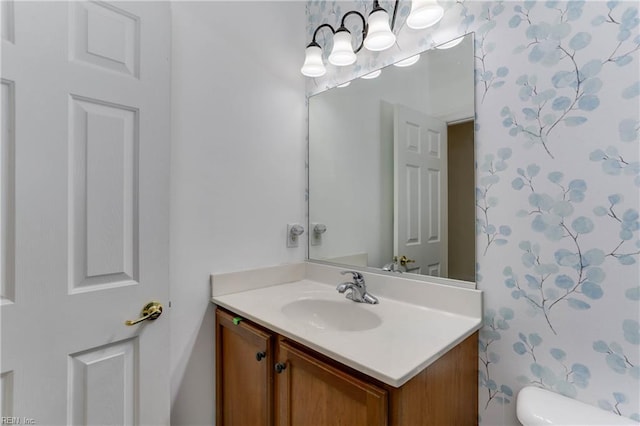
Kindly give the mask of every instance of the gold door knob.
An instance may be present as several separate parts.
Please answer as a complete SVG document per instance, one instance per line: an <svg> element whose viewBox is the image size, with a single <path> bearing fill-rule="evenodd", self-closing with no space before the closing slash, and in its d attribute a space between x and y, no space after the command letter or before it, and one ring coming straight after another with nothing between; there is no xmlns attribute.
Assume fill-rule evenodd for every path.
<svg viewBox="0 0 640 426"><path fill-rule="evenodd" d="M400 265L405 266L409 263L413 263L416 261L411 259L409 259L404 255L398 259Z"/></svg>
<svg viewBox="0 0 640 426"><path fill-rule="evenodd" d="M152 301L145 305L141 313L141 317L135 320L129 320L125 321L126 326L131 326L137 324L146 320L154 320L158 318L162 314L163 308L162 304L156 301Z"/></svg>

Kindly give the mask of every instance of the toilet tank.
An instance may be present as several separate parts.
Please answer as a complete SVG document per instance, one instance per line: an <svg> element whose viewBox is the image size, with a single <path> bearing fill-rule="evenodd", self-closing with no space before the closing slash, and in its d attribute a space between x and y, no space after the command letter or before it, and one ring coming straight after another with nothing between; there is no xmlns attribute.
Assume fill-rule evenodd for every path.
<svg viewBox="0 0 640 426"><path fill-rule="evenodd" d="M640 425L640 423L584 403L535 386L528 386L520 390L517 396L517 419L525 426L550 425L561 425L565 426L574 425L578 426L595 425L606 426L623 425Z"/></svg>

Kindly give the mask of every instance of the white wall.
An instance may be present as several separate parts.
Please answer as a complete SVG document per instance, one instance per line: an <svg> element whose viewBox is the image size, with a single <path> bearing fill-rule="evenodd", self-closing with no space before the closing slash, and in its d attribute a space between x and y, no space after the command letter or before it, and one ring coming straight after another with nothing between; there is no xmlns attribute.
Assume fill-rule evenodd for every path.
<svg viewBox="0 0 640 426"><path fill-rule="evenodd" d="M392 140L380 138L381 105L379 97L366 103L352 93L338 89L326 97L316 96L309 101L310 125L309 198L311 222L320 222L327 226L320 245L310 247L310 257L317 259L331 259L343 256L367 253L369 266L379 266L389 261L392 256L392 244L382 239L378 230L385 229L389 237L393 228L391 202L385 210L380 199L384 195L380 190L380 185L392 179L392 163L388 163L389 155L383 156L383 148L388 147L392 158ZM382 219L388 219L386 224Z"/></svg>
<svg viewBox="0 0 640 426"><path fill-rule="evenodd" d="M171 332L172 424L214 424L214 317L210 297L209 274L301 261L305 258L306 236L297 249L285 248L286 223L305 222L305 176L304 161L306 149L305 100L305 82L299 71L303 57L306 19L304 2L176 2L172 4L172 158L171 259Z"/></svg>

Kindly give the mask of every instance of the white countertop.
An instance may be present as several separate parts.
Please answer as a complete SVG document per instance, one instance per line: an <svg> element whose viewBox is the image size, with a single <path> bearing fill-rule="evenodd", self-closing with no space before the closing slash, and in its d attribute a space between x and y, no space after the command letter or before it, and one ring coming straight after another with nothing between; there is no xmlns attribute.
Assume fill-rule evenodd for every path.
<svg viewBox="0 0 640 426"><path fill-rule="evenodd" d="M256 277L266 277L270 274L253 271L248 276L246 271L237 274L237 278L228 273L218 280L222 285L238 280L239 292L218 295L214 288L212 302L256 323L394 387L401 386L448 351L479 329L481 325L481 291L464 289L420 282L418 287L409 281L386 276L365 276L366 282L373 281L373 286L367 285L368 291L379 299L379 303L375 305L355 303L336 291L335 286L346 279L339 274L335 284L328 284L296 275L293 282L281 284L265 282L266 288L256 284L244 289L241 281L260 281ZM283 312L282 308L292 302L306 299L328 301L345 304L345 309L366 310L381 318L374 328L354 331L342 330L324 326L321 321L297 321ZM448 299L462 296L463 300L457 302L470 307L460 312L438 309L438 305L455 306L455 300ZM404 293L402 281L406 281L406 288L411 294ZM329 276L336 271L329 269L322 273ZM305 276L319 276L313 270ZM216 286L216 276L212 276L212 287Z"/></svg>

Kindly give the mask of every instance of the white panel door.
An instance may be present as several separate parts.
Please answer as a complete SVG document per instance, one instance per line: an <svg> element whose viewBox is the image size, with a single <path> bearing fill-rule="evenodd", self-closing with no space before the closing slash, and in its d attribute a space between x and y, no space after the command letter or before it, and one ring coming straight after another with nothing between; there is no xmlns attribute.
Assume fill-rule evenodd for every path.
<svg viewBox="0 0 640 426"><path fill-rule="evenodd" d="M168 273L170 90L170 11L168 2L2 2L2 145L0 167L2 181L1 214L2 249L0 262L1 304L0 415L31 419L38 424L100 425L169 424ZM152 300L165 304L164 314L155 320L127 327L124 320L137 319L143 306Z"/></svg>
<svg viewBox="0 0 640 426"><path fill-rule="evenodd" d="M405 256L412 261L406 265L407 272L447 277L447 271L447 128L445 123L435 118L401 105L395 105L394 119L394 256Z"/></svg>

